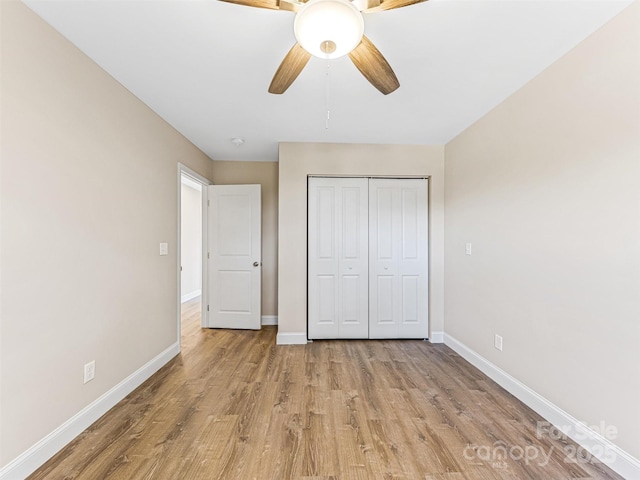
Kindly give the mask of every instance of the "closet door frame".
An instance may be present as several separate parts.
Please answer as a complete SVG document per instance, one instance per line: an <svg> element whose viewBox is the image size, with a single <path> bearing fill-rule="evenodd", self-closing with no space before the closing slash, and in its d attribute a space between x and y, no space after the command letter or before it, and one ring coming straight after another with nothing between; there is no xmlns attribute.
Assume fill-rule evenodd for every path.
<svg viewBox="0 0 640 480"><path fill-rule="evenodd" d="M428 177L385 177L359 176L349 177L310 175L308 179L307 292L307 335L309 339L368 338L428 338L429 321L428 317L429 299ZM378 242L370 239L375 221L372 217L372 185L379 181L393 186L396 190L407 185L406 179L421 187L406 195L401 191L396 191L394 201L400 212L393 221L388 234L392 236L393 252L389 259L376 263L374 248L378 249ZM353 258L343 258L340 248L344 241L342 211L334 206L343 202L341 189L355 186L365 189L364 199L360 194L359 208L364 210L365 223L358 222L358 250L367 252L366 259L359 258L356 272ZM386 316L381 323L379 316L378 290L372 284L380 275L392 284L393 298L391 306L387 304ZM407 239L407 218L401 218L412 203L420 211L412 229L413 235L418 235L416 248L407 252L407 245L400 243ZM344 322L345 301L354 300L358 291L358 320L354 321L353 314ZM321 215L325 215L322 241L313 227ZM342 284L343 279L350 280L359 277L358 288L345 289ZM324 200L320 199L316 190L320 186L327 189ZM414 301L410 304L402 303L401 298L412 297ZM360 292L366 287L365 302ZM321 242L325 245L321 255L319 249ZM329 212L326 207L332 202L333 206ZM374 267L382 273L374 275ZM363 319L366 324L366 334L362 325ZM332 227L329 232L326 226L330 223ZM346 222L352 228L355 222ZM321 281L324 292L319 291ZM422 195L422 201L415 202Z"/></svg>

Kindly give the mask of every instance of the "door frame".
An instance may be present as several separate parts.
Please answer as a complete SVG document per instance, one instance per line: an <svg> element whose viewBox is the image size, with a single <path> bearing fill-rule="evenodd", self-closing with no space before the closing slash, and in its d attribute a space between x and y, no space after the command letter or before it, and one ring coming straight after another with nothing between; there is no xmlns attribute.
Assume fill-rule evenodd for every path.
<svg viewBox="0 0 640 480"><path fill-rule="evenodd" d="M207 186L212 185L211 181L188 167L178 162L177 167L177 219L176 264L177 286L176 296L177 300L177 313L176 318L178 343L181 351L181 265L182 261L181 256L181 228L182 224L181 211L181 192L182 176L186 177L202 186L201 192L202 210L202 241L201 245L202 251L201 259L202 281L201 308L201 327L206 328L208 325L208 315L205 306L208 305L208 275L206 274L207 256L208 232L207 207L208 203Z"/></svg>

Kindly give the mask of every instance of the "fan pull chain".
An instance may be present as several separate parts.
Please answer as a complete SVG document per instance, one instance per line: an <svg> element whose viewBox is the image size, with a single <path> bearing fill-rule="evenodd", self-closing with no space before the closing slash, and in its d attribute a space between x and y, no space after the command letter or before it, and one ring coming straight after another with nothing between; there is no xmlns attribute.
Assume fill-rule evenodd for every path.
<svg viewBox="0 0 640 480"><path fill-rule="evenodd" d="M327 63L325 79L325 97L326 107L327 113L325 123L325 130L329 130L330 112L330 81L329 83L330 77L330 61L331 60L327 59Z"/></svg>

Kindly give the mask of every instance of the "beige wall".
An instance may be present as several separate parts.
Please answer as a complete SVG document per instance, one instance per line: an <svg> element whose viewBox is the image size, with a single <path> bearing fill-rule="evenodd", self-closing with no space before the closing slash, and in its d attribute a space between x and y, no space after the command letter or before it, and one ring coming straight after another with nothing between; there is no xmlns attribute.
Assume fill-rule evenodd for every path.
<svg viewBox="0 0 640 480"><path fill-rule="evenodd" d="M1 330L0 465L6 464L177 341L177 273L176 269L178 161L207 177L211 170L210 160L112 78L20 2L1 1L1 45L1 209L2 222L0 258L2 266L0 320ZM96 360L96 380L83 385L83 364ZM169 256L159 256L159 242L169 242Z"/></svg>
<svg viewBox="0 0 640 480"><path fill-rule="evenodd" d="M262 302L262 315L274 316L278 314L278 268L277 264L278 226L278 164L274 162L261 162L213 161L212 179L215 184L223 185L236 184L260 184L262 195Z"/></svg>
<svg viewBox="0 0 640 480"><path fill-rule="evenodd" d="M637 2L446 146L445 214L446 218L446 332L578 419L594 426L602 421L620 430L613 442L640 459L640 169L640 6ZM494 333L504 336L504 352L493 349ZM465 242L473 242L473 256L465 256Z"/></svg>
<svg viewBox="0 0 640 480"><path fill-rule="evenodd" d="M430 256L429 260L430 302L430 333L443 331L444 225L443 211L444 155L443 146L375 145L281 143L279 157L279 244L278 248L279 268L279 341L284 341L284 337L306 339L307 325L307 260L306 256L307 234L307 175L414 176L429 176L430 188L429 211L430 219L429 240Z"/></svg>
<svg viewBox="0 0 640 480"><path fill-rule="evenodd" d="M202 192L183 183L181 186L181 240L180 244L181 248L181 296L185 297L202 290Z"/></svg>

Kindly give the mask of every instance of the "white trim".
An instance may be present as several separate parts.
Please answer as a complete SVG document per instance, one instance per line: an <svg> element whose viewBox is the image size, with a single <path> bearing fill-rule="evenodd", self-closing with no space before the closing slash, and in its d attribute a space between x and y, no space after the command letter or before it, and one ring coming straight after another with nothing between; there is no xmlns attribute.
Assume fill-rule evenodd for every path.
<svg viewBox="0 0 640 480"><path fill-rule="evenodd" d="M180 352L180 344L176 342L72 417L5 466L0 471L0 480L14 480L23 479L35 471L60 450L124 398L165 365Z"/></svg>
<svg viewBox="0 0 640 480"><path fill-rule="evenodd" d="M476 367L510 393L535 411L540 415L598 458L605 464L625 478L640 478L640 461L580 421L531 389L450 335L444 333L444 343L470 363Z"/></svg>
<svg viewBox="0 0 640 480"><path fill-rule="evenodd" d="M436 332L432 332L428 339L430 343L435 344L439 344L444 343L444 332L440 331Z"/></svg>
<svg viewBox="0 0 640 480"><path fill-rule="evenodd" d="M202 184L191 179L191 177L185 174L181 176L181 181L182 185L186 186L195 190L199 192L202 192Z"/></svg>
<svg viewBox="0 0 640 480"><path fill-rule="evenodd" d="M210 180L196 172L190 168L184 165L185 164L178 163L179 167L180 173L186 175L184 176L190 177L189 179L206 186L212 184Z"/></svg>
<svg viewBox="0 0 640 480"><path fill-rule="evenodd" d="M201 295L202 291L199 289L181 296L181 303L184 303L188 301Z"/></svg>
<svg viewBox="0 0 640 480"><path fill-rule="evenodd" d="M274 315L263 315L261 318L261 324L265 326L269 326L278 325L278 317Z"/></svg>
<svg viewBox="0 0 640 480"><path fill-rule="evenodd" d="M307 344L307 335L304 331L300 333L277 333L276 344L279 345L302 345Z"/></svg>
<svg viewBox="0 0 640 480"><path fill-rule="evenodd" d="M201 253L202 263L201 271L202 275L201 282L202 287L201 304L201 328L209 328L209 313L208 309L209 301L209 286L208 263L208 251L209 245L208 220L209 216L208 212L209 204L209 194L208 187L210 185L203 185L201 194L202 206L202 249Z"/></svg>

